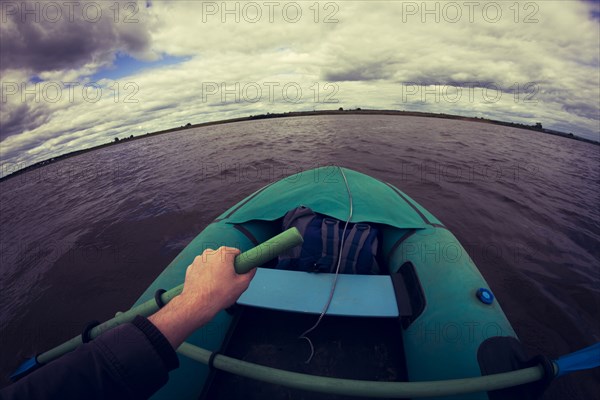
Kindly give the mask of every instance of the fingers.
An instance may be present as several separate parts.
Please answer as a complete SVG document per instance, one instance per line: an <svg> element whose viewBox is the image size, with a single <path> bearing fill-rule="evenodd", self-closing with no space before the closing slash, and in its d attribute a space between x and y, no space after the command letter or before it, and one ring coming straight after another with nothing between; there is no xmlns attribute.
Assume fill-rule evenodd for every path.
<svg viewBox="0 0 600 400"><path fill-rule="evenodd" d="M242 252L239 249L225 246L221 246L216 250L209 248L205 249L202 254L195 257L194 263L207 263L208 258L216 255L220 255L220 261L233 262L234 258Z"/></svg>
<svg viewBox="0 0 600 400"><path fill-rule="evenodd" d="M248 286L250 282L254 277L256 273L257 269L258 268L253 268L253 269L248 272L249 273L244 274L245 278L246 277L248 284Z"/></svg>
<svg viewBox="0 0 600 400"><path fill-rule="evenodd" d="M234 268L235 257L242 252L235 247L222 246L217 249L208 248L204 250L202 254L197 256L187 270L182 294L191 304L200 309L209 309L217 311L234 303L248 287L256 272L255 268L244 275L238 275Z"/></svg>
<svg viewBox="0 0 600 400"><path fill-rule="evenodd" d="M238 255L242 252L239 249L231 247L223 246L216 251L219 252L220 252L229 258L236 258L234 257Z"/></svg>
<svg viewBox="0 0 600 400"><path fill-rule="evenodd" d="M215 250L211 248L208 248L203 251L202 255L211 255L216 253L227 254L233 254L234 256L239 254L242 252L238 249L233 247L224 246L222 246ZM201 256L197 256L196 258L200 257Z"/></svg>

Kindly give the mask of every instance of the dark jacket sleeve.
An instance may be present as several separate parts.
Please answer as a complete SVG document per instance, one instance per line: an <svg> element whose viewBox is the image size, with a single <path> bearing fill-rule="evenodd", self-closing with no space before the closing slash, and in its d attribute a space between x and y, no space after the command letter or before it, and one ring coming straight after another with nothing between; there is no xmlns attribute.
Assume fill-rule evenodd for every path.
<svg viewBox="0 0 600 400"><path fill-rule="evenodd" d="M106 332L88 343L52 362L0 391L0 399L140 399L149 397L167 382L169 371L180 365L176 354L168 341L156 327L145 318L137 316L132 323L127 323Z"/></svg>

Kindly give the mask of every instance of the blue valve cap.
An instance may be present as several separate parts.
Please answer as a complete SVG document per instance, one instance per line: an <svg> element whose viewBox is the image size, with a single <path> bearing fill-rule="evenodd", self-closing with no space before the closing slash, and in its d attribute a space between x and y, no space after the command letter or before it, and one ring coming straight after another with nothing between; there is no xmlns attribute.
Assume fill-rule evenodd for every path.
<svg viewBox="0 0 600 400"><path fill-rule="evenodd" d="M494 296L490 290L486 288L479 288L476 294L477 298L483 303L488 305L492 304L494 300Z"/></svg>

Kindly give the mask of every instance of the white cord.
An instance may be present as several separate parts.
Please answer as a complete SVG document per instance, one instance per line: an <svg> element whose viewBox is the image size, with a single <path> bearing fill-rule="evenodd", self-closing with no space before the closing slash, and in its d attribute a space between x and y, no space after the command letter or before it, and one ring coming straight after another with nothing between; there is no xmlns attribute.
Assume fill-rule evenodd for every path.
<svg viewBox="0 0 600 400"><path fill-rule="evenodd" d="M310 356L308 358L305 362L307 365L311 361L314 355L314 347L311 340L306 335L315 329L316 329L319 324L326 313L332 301L337 282L339 271L341 264L342 253L344 244L346 231L353 214L353 203L352 196L347 179L341 167L338 167L344 180L347 189L349 200L349 214L344 226L341 239L340 248L338 254L338 260L335 273L330 292L329 297L318 319L314 325L299 336L298 339L304 339L309 343L311 350Z"/></svg>

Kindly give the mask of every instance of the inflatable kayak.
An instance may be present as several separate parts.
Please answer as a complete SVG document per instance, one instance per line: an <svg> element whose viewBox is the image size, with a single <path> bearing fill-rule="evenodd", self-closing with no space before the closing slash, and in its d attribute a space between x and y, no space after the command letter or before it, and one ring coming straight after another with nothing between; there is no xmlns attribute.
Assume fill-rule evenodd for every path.
<svg viewBox="0 0 600 400"><path fill-rule="evenodd" d="M137 315L149 316L181 292L187 266L206 249L228 245L243 250L234 262L238 274L259 266L251 285L234 306L224 311L192 335L178 349L181 367L171 372L168 383L154 395L154 399L314 399L365 398L522 399L538 397L553 378L600 366L600 342L552 361L542 355L528 361L523 348L494 295L459 241L440 221L396 187L352 170L338 167L324 167L296 174L264 187L229 209L212 222L179 254L138 299L134 307L101 324L90 326L67 342L23 362L10 377L15 381L114 327L130 321Z"/></svg>
<svg viewBox="0 0 600 400"><path fill-rule="evenodd" d="M515 333L484 279L454 235L435 217L396 187L352 170L335 167L325 167L299 173L260 189L226 211L200 233L163 272L138 300L137 305L152 299L158 289L174 287L183 281L186 268L204 249L230 245L245 251L281 232L281 221L288 211L301 206L310 207L315 213L345 222L352 206L351 224L366 223L378 227L378 257L382 273L375 275L340 275L322 327L330 337L312 338L317 355L308 365L304 363L311 348L297 336L313 324L327 302L334 274L284 270L275 268L260 268L249 289L240 297L238 310L222 311L216 318L187 340L190 344L267 366L289 367L296 371L343 378L406 380L411 382L444 380L480 376L483 370L500 371L484 363L493 363L494 358L519 343ZM225 398L245 394L245 398L288 397L274 393L289 390L280 386L257 388L255 382L250 383L255 397L235 378L228 380L206 366L180 356L181 368L171 373L169 382L154 398ZM351 365L336 363L336 357L349 360L348 353L363 353L362 360L375 364L387 361L394 365L362 365L360 359ZM347 344L367 343L368 348L334 348L341 345L336 336L345 338ZM486 399L486 393L461 395L461 398ZM377 351L394 352L376 360L370 354ZM335 365L342 370L340 374L330 368Z"/></svg>

